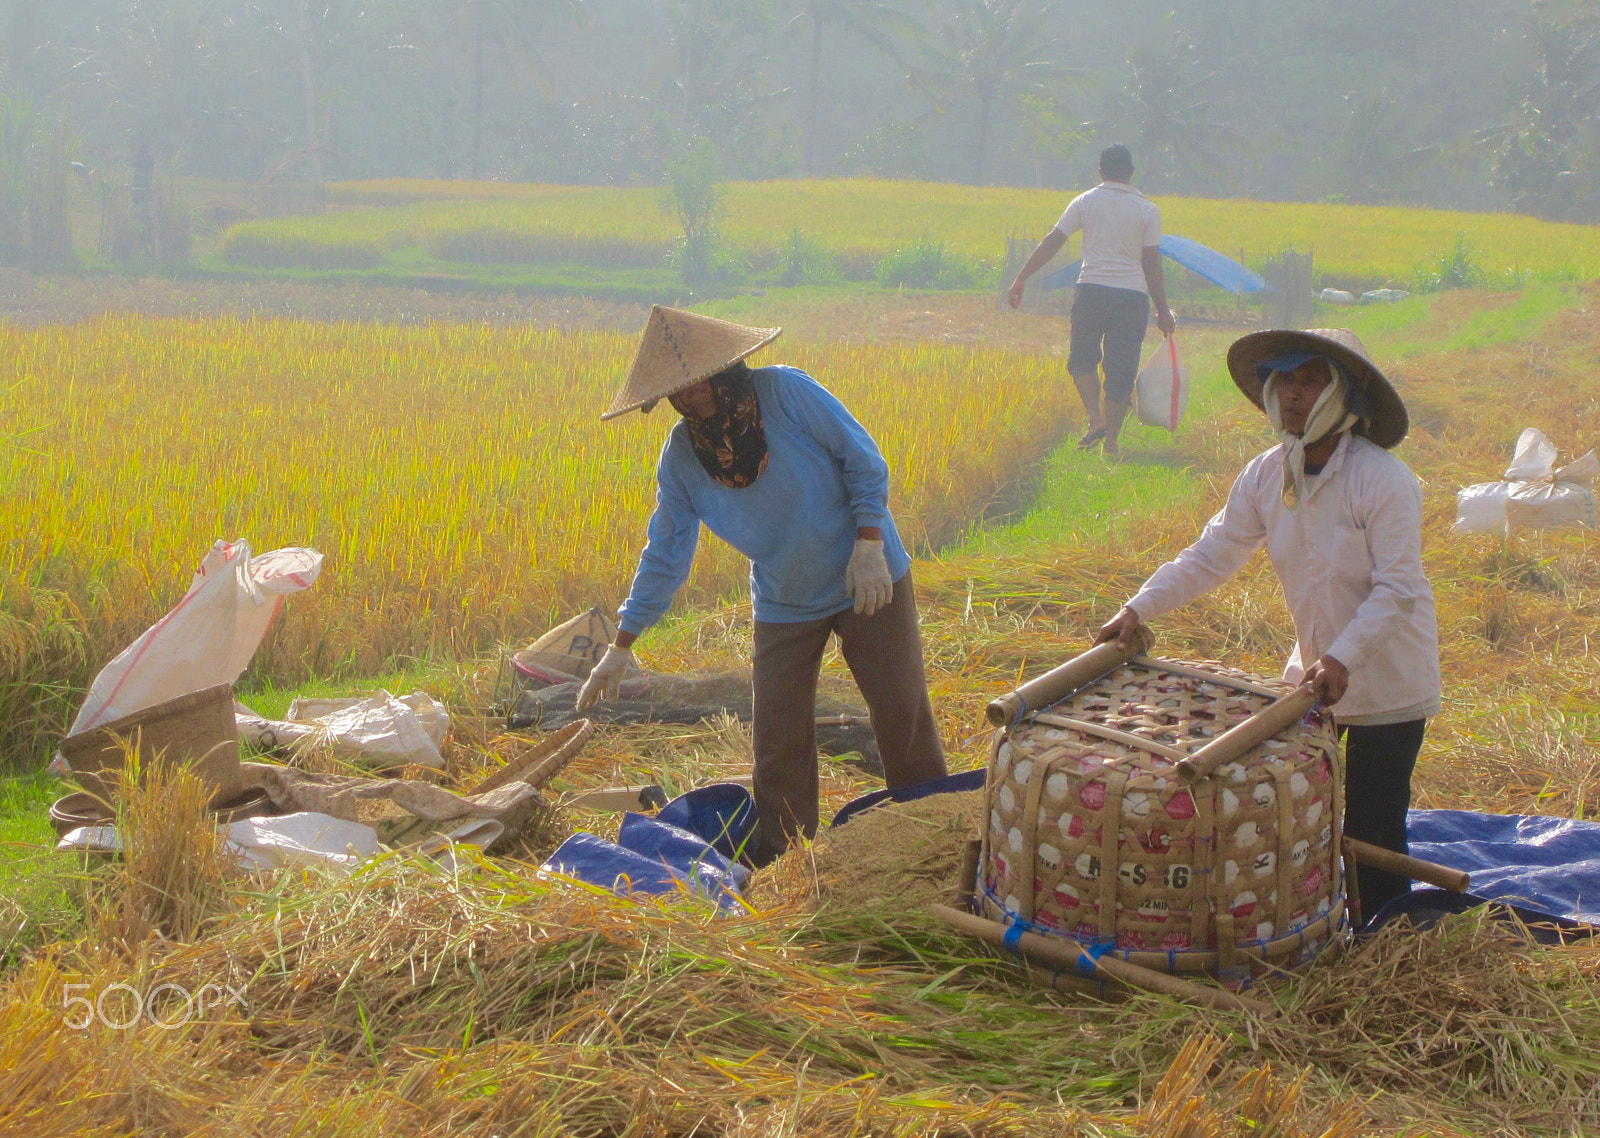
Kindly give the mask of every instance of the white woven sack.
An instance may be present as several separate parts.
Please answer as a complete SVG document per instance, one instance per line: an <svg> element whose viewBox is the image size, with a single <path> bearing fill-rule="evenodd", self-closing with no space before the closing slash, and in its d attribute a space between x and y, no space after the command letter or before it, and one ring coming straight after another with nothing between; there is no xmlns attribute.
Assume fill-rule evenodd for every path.
<svg viewBox="0 0 1600 1138"><path fill-rule="evenodd" d="M1169 336L1141 369L1136 380L1137 418L1143 424L1177 432L1188 402L1190 387L1189 376L1176 348L1175 337Z"/></svg>

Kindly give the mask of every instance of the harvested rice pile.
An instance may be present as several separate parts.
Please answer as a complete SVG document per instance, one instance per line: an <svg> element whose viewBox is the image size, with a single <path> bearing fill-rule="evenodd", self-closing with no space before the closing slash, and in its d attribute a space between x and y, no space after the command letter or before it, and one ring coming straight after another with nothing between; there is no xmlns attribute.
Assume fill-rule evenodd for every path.
<svg viewBox="0 0 1600 1138"><path fill-rule="evenodd" d="M1531 943L1518 929L1478 909L1419 932L1399 922L1334 959L1321 963L1278 992L1282 1018L1224 1027L1215 1013L1179 1008L1143 996L1126 1006L1113 1061L1139 1062L1143 1053L1167 1055L1202 1022L1239 1045L1228 1058L1298 1067L1310 1063L1329 1090L1344 1087L1364 1095L1377 1095L1419 1118L1446 1116L1481 1119L1484 1132L1507 1133L1547 1127L1559 1133L1591 1133L1600 1126L1600 1060L1593 1049L1600 1038L1600 945L1548 948Z"/></svg>
<svg viewBox="0 0 1600 1138"><path fill-rule="evenodd" d="M967 838L978 836L983 807L982 790L954 794L938 795L906 803L886 803L857 816L844 826L821 831L811 850L814 873L814 895L816 904L842 908L919 910L932 901L948 902L953 894Z"/></svg>

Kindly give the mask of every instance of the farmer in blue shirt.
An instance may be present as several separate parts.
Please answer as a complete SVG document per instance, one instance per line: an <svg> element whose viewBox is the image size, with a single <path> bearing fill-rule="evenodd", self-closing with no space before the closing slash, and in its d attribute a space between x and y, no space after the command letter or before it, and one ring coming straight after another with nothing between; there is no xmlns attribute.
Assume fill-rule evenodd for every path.
<svg viewBox="0 0 1600 1138"><path fill-rule="evenodd" d="M658 305L652 311L627 381L602 419L640 408L647 413L664 397L682 417L670 433L657 464L657 503L629 597L620 609L619 633L580 691L578 709L615 697L637 636L660 619L691 570L701 523L750 559L754 622L754 793L760 824L752 861L762 865L785 850L795 835L814 836L818 819L815 696L821 662L830 634L836 636L866 703L890 788L944 776L947 770L926 687L910 562L888 510L888 467L872 438L837 398L801 370L780 366L750 369L743 359L776 338L781 330L752 328Z"/></svg>

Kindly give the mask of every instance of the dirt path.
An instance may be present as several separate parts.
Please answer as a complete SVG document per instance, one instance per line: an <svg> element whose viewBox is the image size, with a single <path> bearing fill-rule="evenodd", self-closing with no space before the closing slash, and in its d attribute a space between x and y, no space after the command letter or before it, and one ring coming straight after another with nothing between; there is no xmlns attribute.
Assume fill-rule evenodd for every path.
<svg viewBox="0 0 1600 1138"><path fill-rule="evenodd" d="M76 274L37 274L18 269L0 269L0 322L23 324L78 321L113 311L167 317L236 315L314 320L395 323L426 323L438 320L572 327L595 327L632 331L642 327L648 309L641 305L600 302L575 298L535 298L505 295L435 293L419 288L291 282L204 279L177 281L164 278Z"/></svg>

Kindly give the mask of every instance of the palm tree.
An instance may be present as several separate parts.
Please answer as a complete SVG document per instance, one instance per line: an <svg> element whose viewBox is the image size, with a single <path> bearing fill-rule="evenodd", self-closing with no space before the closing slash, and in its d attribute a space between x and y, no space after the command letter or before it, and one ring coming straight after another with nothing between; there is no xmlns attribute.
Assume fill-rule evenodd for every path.
<svg viewBox="0 0 1600 1138"><path fill-rule="evenodd" d="M1411 128L1402 104L1383 89L1376 89L1363 96L1349 95L1350 115L1332 153L1332 162L1323 176L1328 185L1339 187L1345 199L1356 204L1378 204L1389 200L1441 154L1439 146L1412 146L1406 141Z"/></svg>
<svg viewBox="0 0 1600 1138"><path fill-rule="evenodd" d="M920 30L917 22L893 5L876 0L804 0L787 26L808 25L811 33L810 53L806 96L803 171L808 176L815 172L816 145L822 48L825 28L831 25L852 35L873 47L897 63L902 63L894 33L913 38Z"/></svg>
<svg viewBox="0 0 1600 1138"><path fill-rule="evenodd" d="M473 88L472 107L471 177L476 180L481 174L480 160L486 57L493 52L504 71L516 81L530 78L547 92L550 88L549 71L539 51L541 38L554 20L580 21L585 14L584 0L448 0L453 6L457 33L470 49Z"/></svg>
<svg viewBox="0 0 1600 1138"><path fill-rule="evenodd" d="M676 0L668 10L669 54L662 80L665 93L676 100L676 129L684 140L700 137L713 139L725 159L749 158L758 136L767 132L758 112L783 94L767 85L773 22L769 6L749 0Z"/></svg>
<svg viewBox="0 0 1600 1138"><path fill-rule="evenodd" d="M109 29L109 46L85 63L106 94L107 104L124 129L147 139L166 158L192 141L192 129L216 98L219 19L214 6L197 0L134 0L119 12L123 22Z"/></svg>
<svg viewBox="0 0 1600 1138"><path fill-rule="evenodd" d="M1137 48L1129 59L1130 77L1122 102L1122 129L1137 142L1136 157L1143 167L1142 184L1151 189L1174 183L1192 189L1206 180L1219 180L1230 186L1238 185L1236 152L1244 147L1244 136L1230 125L1213 119L1210 99L1203 95L1215 75L1200 74L1192 42L1184 31L1168 31Z"/></svg>
<svg viewBox="0 0 1600 1138"><path fill-rule="evenodd" d="M1538 62L1527 79L1515 122L1480 133L1480 142L1494 149L1494 183L1508 193L1515 209L1557 220L1593 220L1600 206L1592 183L1600 141L1600 20L1580 9L1553 16L1541 12L1528 36Z"/></svg>
<svg viewBox="0 0 1600 1138"><path fill-rule="evenodd" d="M982 182L992 117L996 108L1028 94L1047 94L1080 77L1080 73L1049 60L1050 30L1060 7L1054 0L956 0L952 14L939 25L939 43L932 47L926 64L912 68L909 79L939 105L976 101L977 111L971 155L971 181Z"/></svg>

